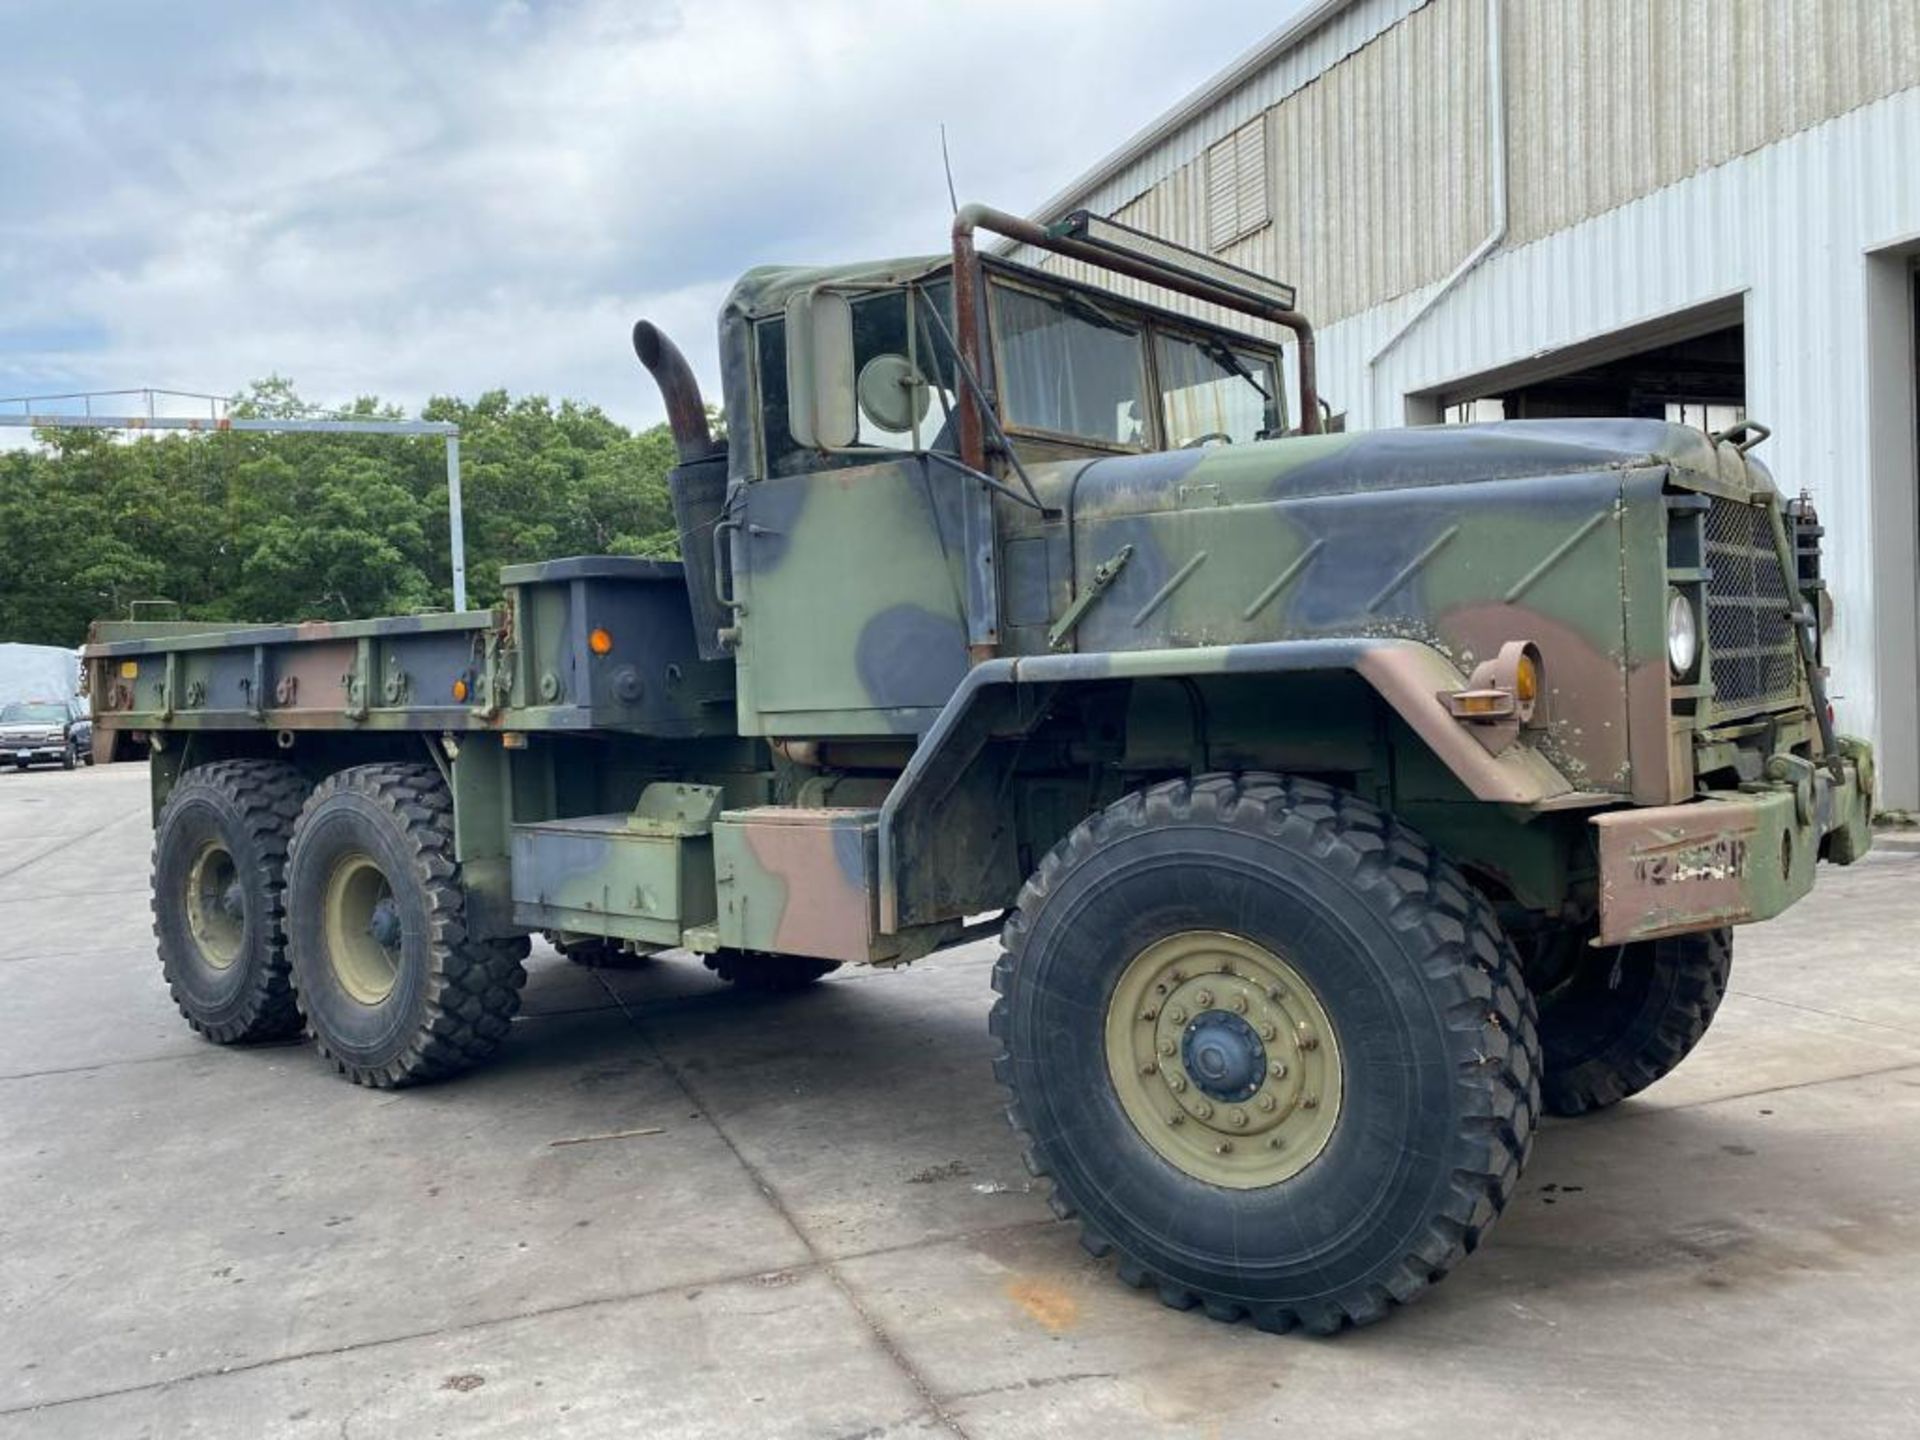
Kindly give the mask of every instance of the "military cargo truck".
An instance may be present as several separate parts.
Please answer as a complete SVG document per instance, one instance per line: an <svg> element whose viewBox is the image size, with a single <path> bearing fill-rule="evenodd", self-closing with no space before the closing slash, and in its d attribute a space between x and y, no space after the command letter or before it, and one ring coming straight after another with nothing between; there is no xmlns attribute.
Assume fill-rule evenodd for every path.
<svg viewBox="0 0 1920 1440"><path fill-rule="evenodd" d="M1376 1320L1438 1279L1478 1244L1514 1193L1539 1115L1604 1108L1661 1078L1699 1041L1727 987L1734 926L1775 915L1869 846L1870 751L1833 731L1820 656L1818 522L1751 454L1760 425L1714 436L1647 420L1577 420L1338 434L1316 390L1313 332L1288 287L1084 213L1048 228L975 206L956 216L951 253L848 267L753 271L731 293L719 322L728 435L718 442L681 353L645 321L633 342L663 392L679 454L670 482L683 560L579 557L508 567L495 609L349 623L97 630L86 655L98 725L152 737L155 926L162 971L188 1023L219 1044L307 1033L348 1079L385 1088L445 1077L485 1059L507 1036L534 933L581 959L687 950L741 987L797 988L842 965L898 965L996 929L994 1063L1029 1165L1125 1280L1220 1319L1324 1332ZM1085 283L978 251L983 229L1065 258Z"/></svg>

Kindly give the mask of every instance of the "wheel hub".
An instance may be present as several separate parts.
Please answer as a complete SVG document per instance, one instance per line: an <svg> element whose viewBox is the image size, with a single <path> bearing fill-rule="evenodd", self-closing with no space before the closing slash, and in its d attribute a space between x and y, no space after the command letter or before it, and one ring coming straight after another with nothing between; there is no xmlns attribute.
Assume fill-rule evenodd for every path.
<svg viewBox="0 0 1920 1440"><path fill-rule="evenodd" d="M1340 1113L1343 1084L1342 1060L1331 1020L1315 992L1289 961L1262 945L1221 931L1187 931L1156 941L1125 967L1110 998L1106 1023L1106 1057L1115 1093L1139 1133L1163 1157L1194 1178L1230 1188L1255 1188L1280 1182L1302 1171L1326 1147Z"/></svg>
<svg viewBox="0 0 1920 1440"><path fill-rule="evenodd" d="M1181 1044L1181 1059L1197 1087L1213 1099L1239 1103L1253 1097L1266 1077L1267 1055L1258 1033L1237 1013L1216 1009L1204 1012L1188 1025Z"/></svg>
<svg viewBox="0 0 1920 1440"><path fill-rule="evenodd" d="M369 1006L380 1004L393 992L401 969L404 929L400 909L385 875L370 856L350 853L334 864L322 902L322 930L329 963L343 990L355 1001Z"/></svg>
<svg viewBox="0 0 1920 1440"><path fill-rule="evenodd" d="M243 890L233 856L215 839L201 844L187 870L185 907L188 930L201 958L212 968L226 970L238 961L245 947L245 915Z"/></svg>
<svg viewBox="0 0 1920 1440"><path fill-rule="evenodd" d="M399 945L403 934L398 909L390 895L380 899L374 906L367 928L367 933L381 949L393 949Z"/></svg>

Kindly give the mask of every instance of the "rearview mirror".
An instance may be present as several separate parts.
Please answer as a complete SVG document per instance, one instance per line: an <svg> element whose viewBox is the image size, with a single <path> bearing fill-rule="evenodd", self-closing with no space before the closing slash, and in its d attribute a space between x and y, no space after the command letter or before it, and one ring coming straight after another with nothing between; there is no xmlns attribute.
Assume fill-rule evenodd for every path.
<svg viewBox="0 0 1920 1440"><path fill-rule="evenodd" d="M789 429L795 442L808 448L831 449L851 446L857 433L852 312L847 295L818 289L793 295L785 306Z"/></svg>

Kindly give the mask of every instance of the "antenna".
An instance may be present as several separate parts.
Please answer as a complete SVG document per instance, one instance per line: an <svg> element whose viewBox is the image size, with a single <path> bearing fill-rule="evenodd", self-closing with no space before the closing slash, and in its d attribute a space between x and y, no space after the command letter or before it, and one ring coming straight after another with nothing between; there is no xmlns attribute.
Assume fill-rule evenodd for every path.
<svg viewBox="0 0 1920 1440"><path fill-rule="evenodd" d="M944 121L939 125L942 156L950 202L953 213L957 214L959 210L947 140L946 127Z"/></svg>

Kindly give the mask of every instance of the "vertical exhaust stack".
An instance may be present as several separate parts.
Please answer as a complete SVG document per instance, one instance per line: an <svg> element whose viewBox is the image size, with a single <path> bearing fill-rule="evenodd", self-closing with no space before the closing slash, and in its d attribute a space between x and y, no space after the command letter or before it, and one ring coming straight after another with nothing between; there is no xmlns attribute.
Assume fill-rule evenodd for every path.
<svg viewBox="0 0 1920 1440"><path fill-rule="evenodd" d="M635 354L652 375L662 396L681 464L691 464L708 458L725 449L712 435L699 385L687 361L676 345L652 323L643 319L635 323L631 336Z"/></svg>
<svg viewBox="0 0 1920 1440"><path fill-rule="evenodd" d="M666 407L668 424L675 442L678 461L667 480L699 654L704 660L730 659L730 652L721 646L718 631L732 620L717 599L713 529L724 507L728 481L727 446L712 434L699 384L680 349L652 323L642 319L633 326L632 339L635 354L655 379Z"/></svg>

